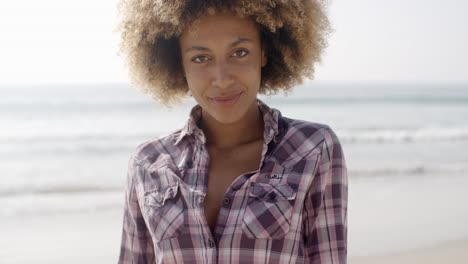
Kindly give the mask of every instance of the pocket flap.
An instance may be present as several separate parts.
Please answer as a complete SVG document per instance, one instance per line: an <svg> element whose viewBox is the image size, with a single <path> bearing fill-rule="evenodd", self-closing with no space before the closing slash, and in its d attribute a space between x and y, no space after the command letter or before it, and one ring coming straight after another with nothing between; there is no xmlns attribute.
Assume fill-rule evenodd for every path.
<svg viewBox="0 0 468 264"><path fill-rule="evenodd" d="M264 199L269 202L274 202L282 200L292 200L296 198L296 193L293 188L287 184L277 184L277 185L265 183L251 183L251 190L248 196Z"/></svg>
<svg viewBox="0 0 468 264"><path fill-rule="evenodd" d="M150 206L160 207L164 206L166 200L175 198L177 194L179 185L176 181L175 185L163 188L162 188L158 190L149 191L145 193L145 204L149 205Z"/></svg>

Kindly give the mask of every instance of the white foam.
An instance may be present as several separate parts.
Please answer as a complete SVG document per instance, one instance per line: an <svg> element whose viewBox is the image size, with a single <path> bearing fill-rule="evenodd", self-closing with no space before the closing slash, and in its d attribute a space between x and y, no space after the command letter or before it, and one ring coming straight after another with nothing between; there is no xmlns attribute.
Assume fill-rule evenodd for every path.
<svg viewBox="0 0 468 264"><path fill-rule="evenodd" d="M337 132L342 142L356 143L365 142L379 143L384 142L418 142L423 141L427 142L434 141L449 141L468 140L468 127L424 127L422 128L394 128L354 129L341 129Z"/></svg>

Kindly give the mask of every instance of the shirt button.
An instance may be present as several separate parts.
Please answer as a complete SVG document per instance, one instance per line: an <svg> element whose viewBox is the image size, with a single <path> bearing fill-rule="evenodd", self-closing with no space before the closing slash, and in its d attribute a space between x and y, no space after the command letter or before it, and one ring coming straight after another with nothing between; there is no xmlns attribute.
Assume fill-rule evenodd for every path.
<svg viewBox="0 0 468 264"><path fill-rule="evenodd" d="M208 243L209 248L213 248L215 245L214 241L211 239L210 240L209 238Z"/></svg>
<svg viewBox="0 0 468 264"><path fill-rule="evenodd" d="M268 194L268 198L271 200L275 200L276 196L276 193L272 192Z"/></svg>
<svg viewBox="0 0 468 264"><path fill-rule="evenodd" d="M223 201L223 203L225 206L229 206L231 202L231 199L229 197L225 197Z"/></svg>

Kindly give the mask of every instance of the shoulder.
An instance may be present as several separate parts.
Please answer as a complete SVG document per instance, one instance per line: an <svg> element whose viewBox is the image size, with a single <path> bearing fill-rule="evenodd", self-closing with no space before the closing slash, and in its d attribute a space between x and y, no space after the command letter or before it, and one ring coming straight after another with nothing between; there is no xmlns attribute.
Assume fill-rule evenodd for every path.
<svg viewBox="0 0 468 264"><path fill-rule="evenodd" d="M174 141L181 133L182 129L179 129L172 132L149 139L138 144L130 156L130 162L134 165L138 165L144 168L153 167L161 164L170 162L177 153L181 149L174 145Z"/></svg>
<svg viewBox="0 0 468 264"><path fill-rule="evenodd" d="M331 153L338 146L341 150L340 141L334 130L330 125L322 123L289 118L287 117L282 117L278 120L279 130L279 143L276 147L276 151L273 152L274 157L279 162L287 164L288 163L306 158L316 154Z"/></svg>
<svg viewBox="0 0 468 264"><path fill-rule="evenodd" d="M289 137L299 138L303 140L326 143L328 145L340 144L339 139L335 131L330 125L322 123L289 118L287 117L282 117L280 121L282 125L285 136Z"/></svg>

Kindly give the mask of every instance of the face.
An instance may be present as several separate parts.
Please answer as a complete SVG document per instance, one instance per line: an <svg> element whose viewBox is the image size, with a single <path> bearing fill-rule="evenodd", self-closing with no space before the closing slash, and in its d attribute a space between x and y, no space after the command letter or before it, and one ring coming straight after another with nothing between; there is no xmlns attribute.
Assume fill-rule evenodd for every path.
<svg viewBox="0 0 468 264"><path fill-rule="evenodd" d="M226 124L233 123L246 117L256 106L256 98L260 87L261 75L261 69L266 63L266 58L261 46L259 30L254 22L246 18L241 18L229 13L206 15L197 23L194 32L189 27L180 35L179 42L183 68L190 92L197 102L203 108L203 116L207 115L218 122Z"/></svg>

